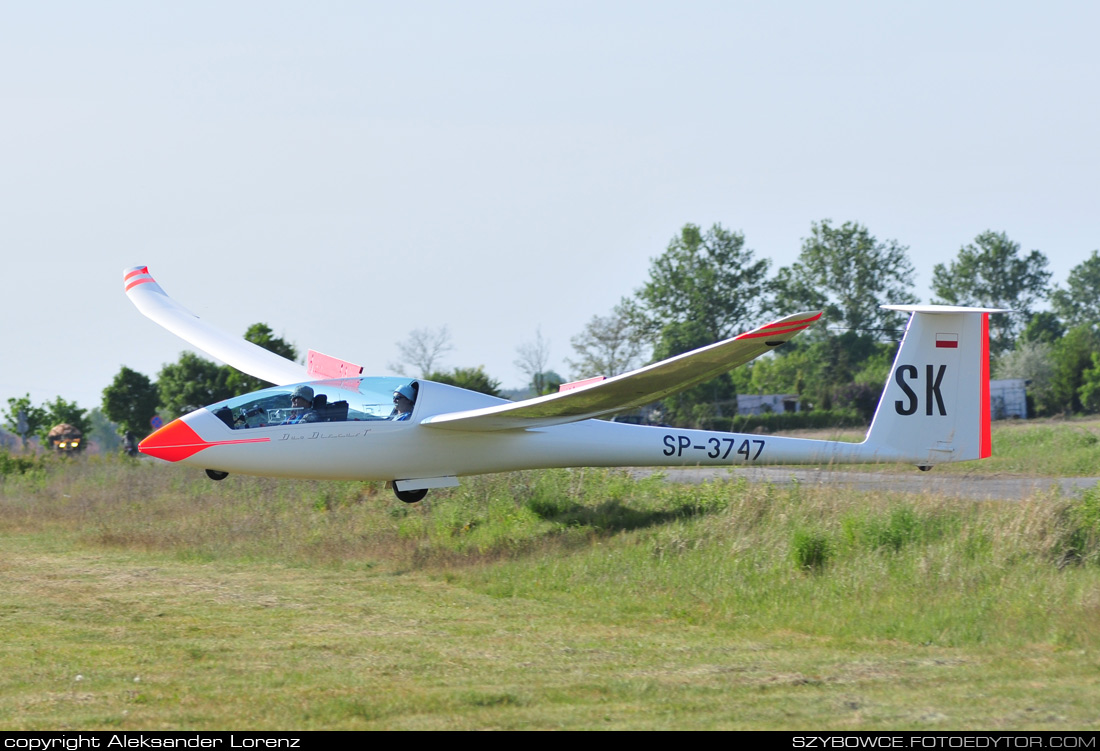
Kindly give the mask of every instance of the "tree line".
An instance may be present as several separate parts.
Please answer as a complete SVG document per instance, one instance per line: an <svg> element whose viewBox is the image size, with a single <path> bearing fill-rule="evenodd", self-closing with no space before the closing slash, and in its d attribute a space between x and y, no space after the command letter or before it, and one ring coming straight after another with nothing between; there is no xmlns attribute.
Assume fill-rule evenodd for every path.
<svg viewBox="0 0 1100 751"><path fill-rule="evenodd" d="M796 394L809 411L848 413L869 421L878 402L906 322L906 315L882 309L881 304L916 304L914 269L906 247L895 240L879 241L863 224L814 222L795 263L769 274L771 264L746 246L744 235L715 225L705 231L693 224L685 225L662 254L651 260L648 280L605 316L594 316L572 343L579 357L570 363L577 379L599 373L609 376L645 361L657 361L733 335L780 316L802 310L824 310L823 321L774 353L666 401L661 407L664 420L681 426L715 427L715 419L735 414L735 394ZM1096 251L1072 269L1064 286L1052 285L1047 257L1037 249L1025 253L1006 233L989 230L962 247L953 261L933 266L932 303L1004 308L1015 312L989 317L994 377L1027 379L1033 415L1100 412L1100 254Z"/></svg>
<svg viewBox="0 0 1100 751"><path fill-rule="evenodd" d="M774 318L802 310L824 310L823 321L771 355L666 400L658 407L662 421L687 427L717 427L734 412L736 394L796 394L809 413L851 415L867 421L875 409L905 325L905 315L881 309L880 305L918 303L909 249L895 240L880 241L860 223L813 222L795 263L771 272L771 261L746 246L744 234L716 224L706 229L686 223L661 253L651 259L647 280L605 315L595 315L571 341L570 377L611 376L730 337ZM1064 285L1052 285L1047 259L1040 250L1024 251L1004 233L989 230L961 248L953 261L933 266L931 303L1009 308L1016 312L989 318L994 377L1028 379L1028 396L1033 415L1100 412L1100 254L1097 250L1072 269ZM90 412L60 398L36 407L27 396L9 399L5 426L14 432L21 413L30 431L43 438L52 425L65 421L88 433L99 411L122 431L140 438L151 432L153 415L169 418L269 385L233 369L184 351L177 362L164 365L155 380L124 365L104 392L101 408ZM438 362L453 348L446 326L436 329L416 329L397 344L402 362L390 364L393 370L498 396L501 384L480 366L442 369ZM538 394L555 391L564 379L549 368L550 342L537 330L535 339L517 346L516 366L530 378L529 391ZM299 351L261 322L246 330L245 339L294 361Z"/></svg>

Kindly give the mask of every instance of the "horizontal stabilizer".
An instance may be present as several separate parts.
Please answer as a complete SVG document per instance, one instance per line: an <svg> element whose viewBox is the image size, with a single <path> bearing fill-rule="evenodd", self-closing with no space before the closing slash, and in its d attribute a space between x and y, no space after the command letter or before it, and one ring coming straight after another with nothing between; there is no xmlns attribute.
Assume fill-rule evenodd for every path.
<svg viewBox="0 0 1100 751"><path fill-rule="evenodd" d="M309 377L305 367L239 337L232 336L205 322L170 298L150 274L147 266L138 266L124 270L124 287L127 295L141 313L198 349L247 374L276 385L281 385L306 381Z"/></svg>
<svg viewBox="0 0 1100 751"><path fill-rule="evenodd" d="M623 374L564 391L516 403L430 416L419 424L435 428L470 431L488 431L542 427L588 419L640 407L709 380L741 365L788 341L822 316L820 312L794 314L741 335Z"/></svg>

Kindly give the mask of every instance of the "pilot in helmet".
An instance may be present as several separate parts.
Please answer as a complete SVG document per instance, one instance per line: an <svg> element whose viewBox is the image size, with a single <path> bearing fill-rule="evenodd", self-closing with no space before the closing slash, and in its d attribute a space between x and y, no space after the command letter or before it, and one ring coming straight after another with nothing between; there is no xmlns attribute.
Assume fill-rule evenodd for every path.
<svg viewBox="0 0 1100 751"><path fill-rule="evenodd" d="M389 418L390 419L396 421L406 420L410 418L416 398L417 393L416 386L416 382L402 385L393 392L393 399L394 409Z"/></svg>

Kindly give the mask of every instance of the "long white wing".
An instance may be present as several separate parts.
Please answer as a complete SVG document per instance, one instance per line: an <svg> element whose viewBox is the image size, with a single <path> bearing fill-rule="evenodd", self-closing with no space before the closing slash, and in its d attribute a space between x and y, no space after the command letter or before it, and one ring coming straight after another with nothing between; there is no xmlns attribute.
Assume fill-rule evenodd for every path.
<svg viewBox="0 0 1100 751"><path fill-rule="evenodd" d="M280 356L242 338L231 336L208 324L167 296L149 273L147 266L138 266L124 270L124 286L127 296L143 314L197 348L237 369L262 380L278 385L301 382L310 379L306 367Z"/></svg>
<svg viewBox="0 0 1100 751"><path fill-rule="evenodd" d="M820 318L821 311L794 314L728 340L714 344L623 374L585 386L512 404L434 415L419 424L437 428L470 431L487 431L541 427L592 418L645 405L703 382L745 363L786 342Z"/></svg>

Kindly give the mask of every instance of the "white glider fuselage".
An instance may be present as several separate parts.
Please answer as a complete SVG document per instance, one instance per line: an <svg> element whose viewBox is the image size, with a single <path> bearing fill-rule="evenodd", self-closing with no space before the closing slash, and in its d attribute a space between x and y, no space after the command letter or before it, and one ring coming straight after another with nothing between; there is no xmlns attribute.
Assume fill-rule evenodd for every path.
<svg viewBox="0 0 1100 751"><path fill-rule="evenodd" d="M883 450L869 450L862 444L635 425L596 419L524 430L466 432L434 429L414 422L381 420L276 425L243 431L230 429L207 408L185 415L179 422L196 435L179 437L180 428L142 444L144 453L207 469L232 473L342 480L401 480L452 477L527 469L582 466L599 467L634 466L730 466L899 460ZM420 380L420 402L429 402L433 391L452 387Z"/></svg>

